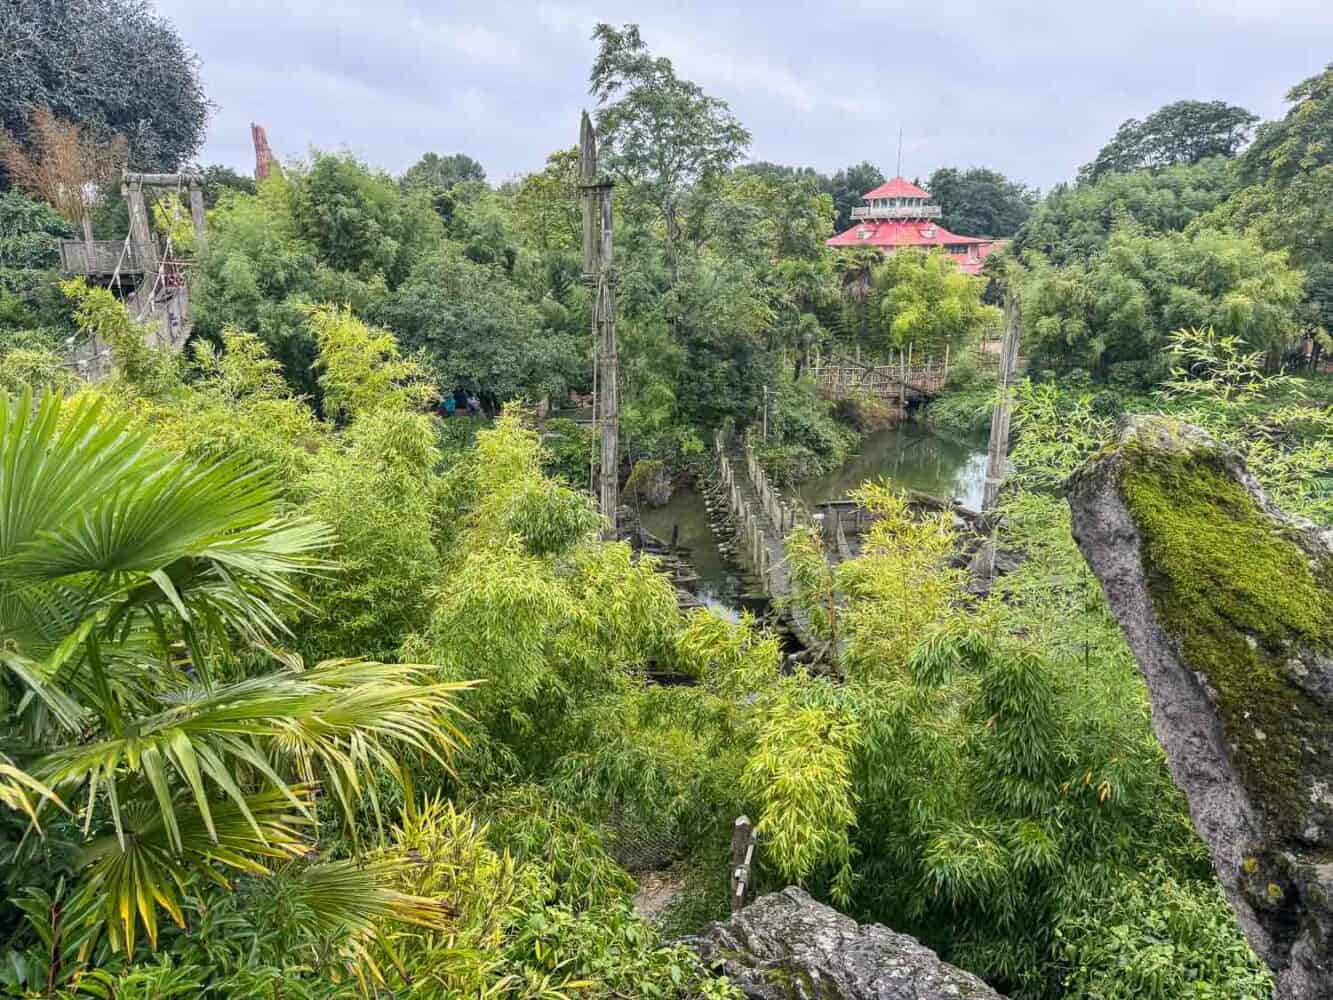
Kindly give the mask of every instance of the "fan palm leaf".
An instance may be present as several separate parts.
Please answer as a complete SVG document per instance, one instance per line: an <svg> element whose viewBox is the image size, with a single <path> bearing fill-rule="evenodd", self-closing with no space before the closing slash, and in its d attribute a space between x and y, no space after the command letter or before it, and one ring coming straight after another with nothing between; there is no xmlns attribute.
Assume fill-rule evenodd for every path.
<svg viewBox="0 0 1333 1000"><path fill-rule="evenodd" d="M4 735L26 746L21 761L0 758L0 801L37 820L64 799L78 805L83 841L79 891L115 946L132 953L141 934L156 945L159 909L181 924L181 897L189 880L201 877L226 885L225 868L260 875L275 861L308 853L316 789L330 789L347 817L367 798L378 812L375 774L400 775L403 754L431 757L445 766L461 741L455 699L466 684L435 684L426 667L337 659L309 669L277 653L282 669L224 684L211 663L236 648L267 653L306 603L296 584L301 575L321 568L320 553L332 540L324 525L284 513L276 475L235 461L190 461L156 448L144 430L93 397L70 400L27 393L16 399L0 393L0 665L20 692Z"/></svg>

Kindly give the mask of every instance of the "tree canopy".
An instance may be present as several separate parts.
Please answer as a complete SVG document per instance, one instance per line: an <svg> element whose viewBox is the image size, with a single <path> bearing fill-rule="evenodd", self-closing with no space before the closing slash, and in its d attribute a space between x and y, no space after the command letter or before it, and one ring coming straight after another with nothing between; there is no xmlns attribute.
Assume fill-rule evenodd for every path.
<svg viewBox="0 0 1333 1000"><path fill-rule="evenodd" d="M851 209L861 206L863 195L884 183L886 179L878 167L868 161L864 161L837 171L831 180L829 189L832 196L836 213L835 227L839 232L847 229L851 223Z"/></svg>
<svg viewBox="0 0 1333 1000"><path fill-rule="evenodd" d="M670 235L675 229L678 203L688 187L699 180L732 167L750 144L750 134L735 117L725 101L706 94L696 83L678 77L669 59L651 56L636 24L619 29L607 24L598 24L593 35L599 47L589 79L590 92L598 102L596 122L603 151L603 169L632 181L664 215Z"/></svg>
<svg viewBox="0 0 1333 1000"><path fill-rule="evenodd" d="M148 0L9 0L0 19L0 62L6 69L0 77L0 125L26 143L33 111L48 108L56 118L108 135L121 135L128 144L130 165L139 170L174 171L194 156L202 141L210 109L199 78L197 59L165 18L156 13Z"/></svg>
<svg viewBox="0 0 1333 1000"><path fill-rule="evenodd" d="M1132 118L1125 121L1092 161L1079 169L1079 182L1094 181L1109 173L1125 173L1143 169L1194 163L1210 157L1234 157L1245 143L1258 117L1246 109L1220 101L1181 100L1164 106L1142 120Z"/></svg>
<svg viewBox="0 0 1333 1000"><path fill-rule="evenodd" d="M941 224L951 231L964 235L982 235L996 237L1008 237L1015 234L1028 217L1037 199L1036 192L1022 184L1008 180L1002 173L984 168L971 168L961 171L956 168L941 168L932 173L925 186L942 210Z"/></svg>
<svg viewBox="0 0 1333 1000"><path fill-rule="evenodd" d="M450 189L456 184L466 181L484 181L486 177L485 171L480 163L468 155L460 153L443 156L429 151L402 175L401 182L406 190Z"/></svg>

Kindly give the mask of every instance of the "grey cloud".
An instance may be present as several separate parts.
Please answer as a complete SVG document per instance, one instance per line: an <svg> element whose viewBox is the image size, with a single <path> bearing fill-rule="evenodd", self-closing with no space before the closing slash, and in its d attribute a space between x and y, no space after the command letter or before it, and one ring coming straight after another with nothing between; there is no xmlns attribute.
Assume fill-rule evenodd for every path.
<svg viewBox="0 0 1333 1000"><path fill-rule="evenodd" d="M248 122L263 122L280 156L302 155L308 147L349 148L383 168L400 171L426 151L464 151L480 160L496 181L541 166L548 151L573 144L594 48L588 35L597 21L639 21L650 46L731 106L754 135L753 157L830 169L868 158L892 170L900 126L904 133L904 173L923 176L939 165L989 165L1041 188L1070 177L1123 120L1183 97L1227 99L1269 117L1281 112L1284 90L1333 60L1333 18L1323 0L1228 0L1031 3L834 0L817 5L781 0L761 4L584 2L580 0L522 0L506 4L445 3L417 0L232 0L225 4L157 0L201 57L207 90L218 106L202 159L250 168Z"/></svg>

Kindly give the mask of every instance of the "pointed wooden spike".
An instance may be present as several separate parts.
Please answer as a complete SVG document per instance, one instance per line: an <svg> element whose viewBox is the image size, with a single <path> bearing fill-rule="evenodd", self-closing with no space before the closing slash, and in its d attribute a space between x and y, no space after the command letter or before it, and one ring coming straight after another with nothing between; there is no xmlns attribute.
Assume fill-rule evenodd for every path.
<svg viewBox="0 0 1333 1000"><path fill-rule="evenodd" d="M598 168L597 161L596 134L590 118L587 112L583 110L581 119L580 134L580 179L583 184L596 184Z"/></svg>

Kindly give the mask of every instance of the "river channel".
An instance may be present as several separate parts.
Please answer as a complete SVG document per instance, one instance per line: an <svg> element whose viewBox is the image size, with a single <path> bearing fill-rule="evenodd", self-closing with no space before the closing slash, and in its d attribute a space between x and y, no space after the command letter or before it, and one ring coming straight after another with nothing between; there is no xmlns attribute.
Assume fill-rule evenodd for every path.
<svg viewBox="0 0 1333 1000"><path fill-rule="evenodd" d="M959 501L968 508L980 509L984 484L986 456L984 443L968 443L942 436L911 422L866 436L845 463L828 475L802 483L795 492L809 506L843 497L868 480L885 480L895 486ZM692 490L677 490L666 505L655 509L645 507L640 514L644 528L661 539L670 540L675 527L679 529L679 544L690 549L690 559L699 578L698 595L702 602L729 617L735 617L744 585L734 566L722 556L710 528L702 496Z"/></svg>

